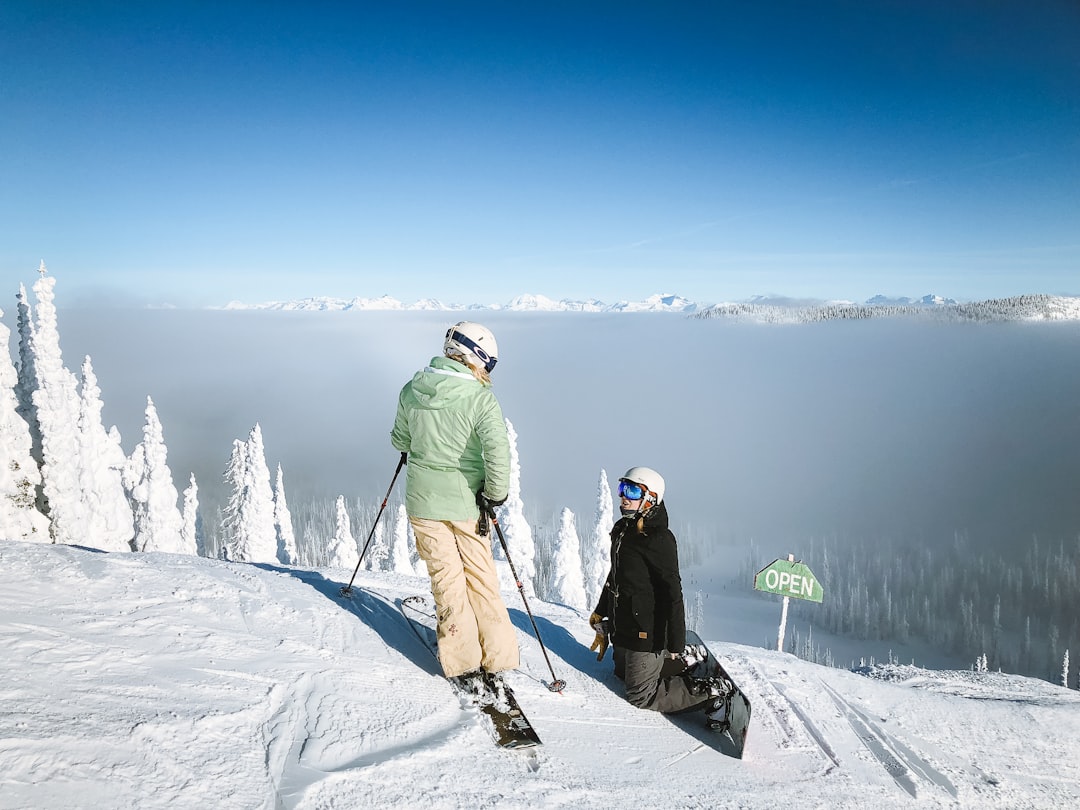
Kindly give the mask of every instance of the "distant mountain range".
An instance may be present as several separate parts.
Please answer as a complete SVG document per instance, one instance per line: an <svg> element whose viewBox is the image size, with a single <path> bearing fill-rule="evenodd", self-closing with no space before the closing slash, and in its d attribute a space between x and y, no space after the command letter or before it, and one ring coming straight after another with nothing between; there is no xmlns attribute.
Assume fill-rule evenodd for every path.
<svg viewBox="0 0 1080 810"><path fill-rule="evenodd" d="M580 301L565 299L556 301L542 295L526 294L514 298L506 304L449 304L433 299L423 299L408 305L387 295L376 298L361 298L343 299L319 297L290 302L274 302L252 305L235 302L228 304L224 309L241 310L317 311L381 310L439 311L471 311L475 310L537 312L670 312L693 313L701 308L698 304L676 295L654 295L641 302L620 301L614 304L607 304L595 299Z"/></svg>
<svg viewBox="0 0 1080 810"><path fill-rule="evenodd" d="M657 312L679 313L699 318L717 318L768 323L803 323L827 320L913 316L941 320L1080 320L1080 297L1033 295L966 303L935 295L918 298L875 296L861 304L850 301L828 301L777 296L756 296L744 302L703 305L674 294L656 294L640 302L620 301L611 305L595 299L584 301L564 299L557 301L541 295L525 294L514 298L505 304L449 304L430 298L407 304L389 296L347 299L316 297L287 302L271 302L251 305L233 301L224 308L230 310L312 311L429 311L467 312L476 311L630 313Z"/></svg>

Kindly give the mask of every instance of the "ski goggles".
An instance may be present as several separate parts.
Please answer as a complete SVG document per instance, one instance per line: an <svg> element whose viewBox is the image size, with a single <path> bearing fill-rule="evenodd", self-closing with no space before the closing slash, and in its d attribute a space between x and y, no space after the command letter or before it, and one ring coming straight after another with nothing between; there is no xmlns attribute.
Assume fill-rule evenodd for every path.
<svg viewBox="0 0 1080 810"><path fill-rule="evenodd" d="M491 356L475 342L460 332L452 329L448 333L447 337L454 340L471 351L484 365L485 369L489 373L493 370L497 362L497 358Z"/></svg>
<svg viewBox="0 0 1080 810"><path fill-rule="evenodd" d="M632 501L640 500L647 492L646 488L639 484L625 480L620 480L618 486L618 495L622 498Z"/></svg>

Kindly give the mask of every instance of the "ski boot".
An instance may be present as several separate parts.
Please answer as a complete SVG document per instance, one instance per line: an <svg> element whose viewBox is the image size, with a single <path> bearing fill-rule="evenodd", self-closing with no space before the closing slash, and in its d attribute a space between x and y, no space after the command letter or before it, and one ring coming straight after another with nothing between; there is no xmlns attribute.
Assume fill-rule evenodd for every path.
<svg viewBox="0 0 1080 810"><path fill-rule="evenodd" d="M507 689L502 672L489 672L483 669L482 676L486 691L490 697L491 701L497 706L508 706Z"/></svg>
<svg viewBox="0 0 1080 810"><path fill-rule="evenodd" d="M478 704L483 702L488 691L483 670L478 668L456 676L452 676L448 678L458 691L464 696L473 702Z"/></svg>

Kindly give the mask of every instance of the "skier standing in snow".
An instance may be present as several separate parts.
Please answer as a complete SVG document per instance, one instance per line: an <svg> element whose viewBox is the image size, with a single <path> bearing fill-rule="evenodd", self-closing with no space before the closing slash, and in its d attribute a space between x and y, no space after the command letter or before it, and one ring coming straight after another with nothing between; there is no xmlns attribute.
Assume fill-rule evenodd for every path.
<svg viewBox="0 0 1080 810"><path fill-rule="evenodd" d="M503 504L508 494L510 459L508 434L499 403L491 390L490 373L496 364L498 349L492 332L478 323L459 322L446 331L443 357L435 357L402 388L391 438L394 448L407 454L406 509L420 555L428 569L436 608L439 658L445 675L471 688L476 677L496 686L499 672L519 666L516 634L501 596L489 539L479 534L480 510Z"/></svg>
<svg viewBox="0 0 1080 810"><path fill-rule="evenodd" d="M636 707L670 713L699 708L706 710L711 724L721 722L724 709L723 689L709 680L696 679L681 673L686 667L686 626L676 539L668 527L668 512L664 503L665 481L654 469L633 466L618 482L621 516L611 531L611 568L589 622L597 634L591 648L601 661L611 640L616 675L624 681L627 700Z"/></svg>

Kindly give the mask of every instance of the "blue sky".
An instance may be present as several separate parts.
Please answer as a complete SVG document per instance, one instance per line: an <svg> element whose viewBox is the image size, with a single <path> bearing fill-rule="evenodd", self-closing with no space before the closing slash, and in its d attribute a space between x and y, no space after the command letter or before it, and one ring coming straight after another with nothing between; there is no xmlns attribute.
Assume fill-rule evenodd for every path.
<svg viewBox="0 0 1080 810"><path fill-rule="evenodd" d="M372 296L490 303L529 291L557 298L641 299L655 292L674 292L703 303L763 294L849 298L936 293L967 300L1032 292L1080 294L1080 6L1070 0L941 2L693 3L426 3L5 2L0 9L0 281L10 290L33 281L40 258L58 278L58 302L205 305L326 296Z"/></svg>

